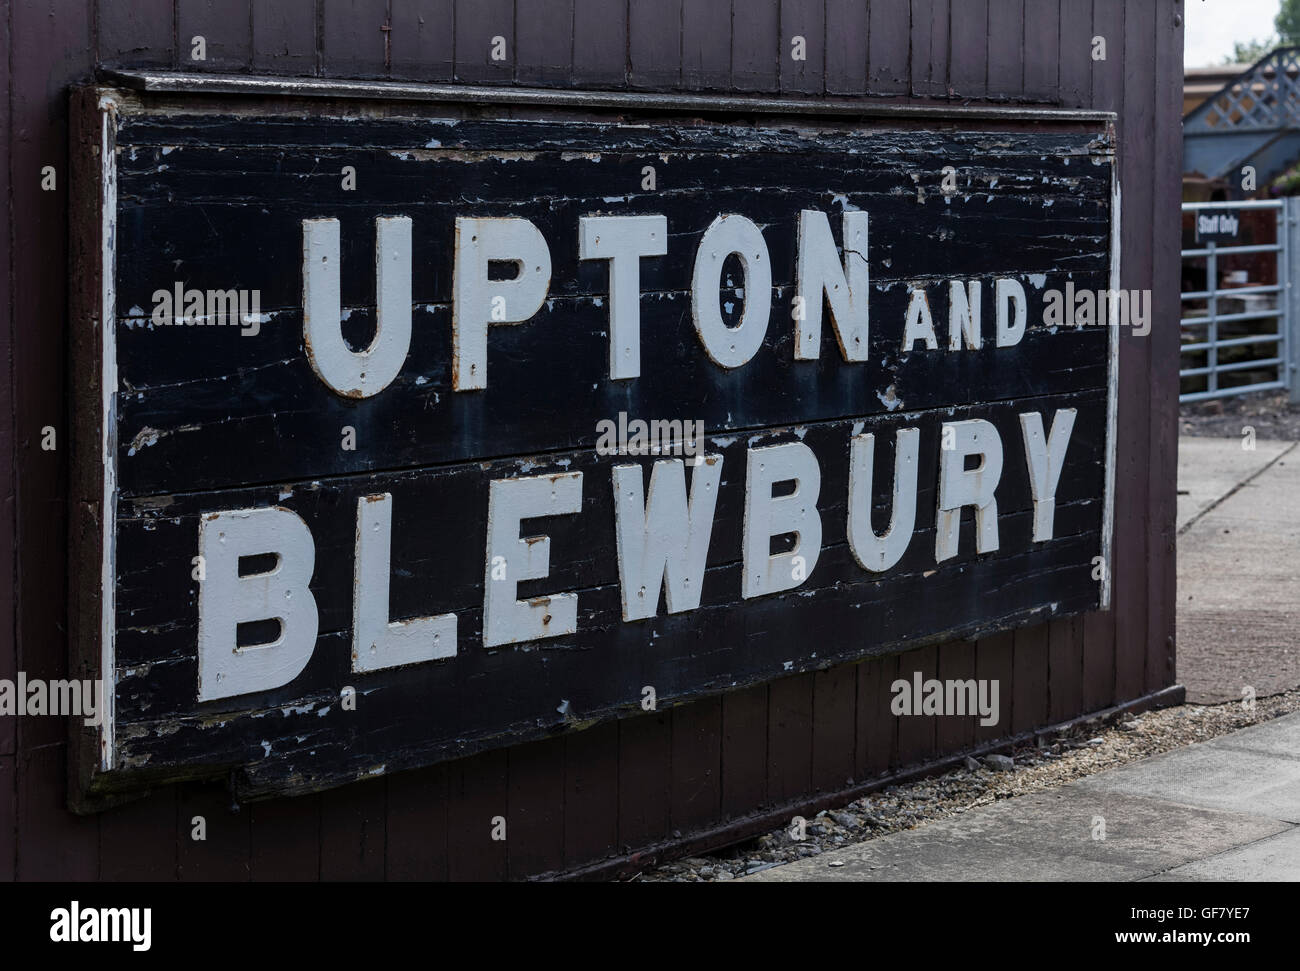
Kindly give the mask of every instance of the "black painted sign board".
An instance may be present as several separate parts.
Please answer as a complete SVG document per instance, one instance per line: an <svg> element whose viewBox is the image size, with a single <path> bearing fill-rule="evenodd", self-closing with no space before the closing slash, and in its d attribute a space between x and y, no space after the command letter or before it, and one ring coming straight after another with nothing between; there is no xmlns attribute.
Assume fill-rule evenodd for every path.
<svg viewBox="0 0 1300 971"><path fill-rule="evenodd" d="M78 200L73 242L84 285L74 299L77 515L73 549L74 651L85 677L106 677L111 706L102 724L82 729L76 799L82 808L169 779L229 774L240 798L307 791L527 740L845 661L1107 606L1117 343L1115 328L1058 313L1060 292L1105 294L1117 268L1114 135L1106 124L997 124L961 116L920 124L674 119L465 118L420 105L270 106L249 100L167 100L90 88L73 98Z"/></svg>

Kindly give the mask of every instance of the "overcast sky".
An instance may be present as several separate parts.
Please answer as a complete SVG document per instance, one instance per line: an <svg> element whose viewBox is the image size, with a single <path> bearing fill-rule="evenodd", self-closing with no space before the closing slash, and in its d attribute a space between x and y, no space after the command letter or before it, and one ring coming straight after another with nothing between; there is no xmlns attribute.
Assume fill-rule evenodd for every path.
<svg viewBox="0 0 1300 971"><path fill-rule="evenodd" d="M1242 42L1273 36L1275 32L1273 22L1280 6L1280 0L1186 0L1185 64L1188 68L1220 64L1233 50L1234 41Z"/></svg>

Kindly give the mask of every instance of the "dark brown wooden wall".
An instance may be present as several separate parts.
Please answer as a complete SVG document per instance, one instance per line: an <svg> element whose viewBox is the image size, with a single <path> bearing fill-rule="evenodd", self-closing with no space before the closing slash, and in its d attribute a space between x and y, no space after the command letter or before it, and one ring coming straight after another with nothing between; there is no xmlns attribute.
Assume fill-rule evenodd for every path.
<svg viewBox="0 0 1300 971"><path fill-rule="evenodd" d="M95 817L77 817L65 810L65 725L58 719L0 717L0 879L514 878L573 868L719 827L762 810L774 811L997 736L1048 725L1174 684L1174 534L1177 366L1178 209L1181 156L1182 0L513 0L9 0L0 19L6 51L0 130L7 161L0 174L7 226L0 236L0 348L7 380L0 404L0 677L66 677L67 394L78 378L67 373L67 86L103 68L171 69L575 87L874 96L901 101L994 101L1118 111L1123 197L1123 287L1154 289L1155 323L1150 337L1122 336L1113 611L776 681L750 690L541 742L296 799L231 808L222 785L182 785ZM938 677L1001 677L1005 719L995 730L950 718L893 720L888 713L889 683L917 669ZM509 44L506 63L489 59L490 40L500 34ZM207 39L207 62L189 60L193 35ZM807 38L807 62L788 57L793 35ZM491 817L508 819L508 840L490 840ZM188 838L195 815L207 817L207 842ZM41 428L57 429L59 449L41 451ZM45 164L58 172L57 191L39 190ZM1093 36L1106 38L1107 60L1091 60Z"/></svg>

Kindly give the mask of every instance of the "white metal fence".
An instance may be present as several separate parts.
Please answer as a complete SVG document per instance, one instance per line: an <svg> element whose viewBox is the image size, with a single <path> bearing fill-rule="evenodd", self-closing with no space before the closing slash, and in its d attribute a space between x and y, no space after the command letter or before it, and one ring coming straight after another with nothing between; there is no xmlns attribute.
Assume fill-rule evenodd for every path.
<svg viewBox="0 0 1300 971"><path fill-rule="evenodd" d="M1276 200L1182 204L1182 212L1199 215L1210 210L1233 213L1263 210L1276 212L1276 232L1272 242L1221 246L1212 241L1182 252L1185 284L1188 278L1189 259L1194 276L1204 260L1205 288L1182 291L1180 376L1183 402L1220 398L1263 390L1292 388L1292 400L1298 400L1294 349L1297 343L1292 332L1297 323L1290 283L1290 255L1300 255L1300 205L1300 199L1288 198ZM1271 253L1270 268L1274 283L1252 283L1241 276L1228 281L1223 263L1226 256Z"/></svg>

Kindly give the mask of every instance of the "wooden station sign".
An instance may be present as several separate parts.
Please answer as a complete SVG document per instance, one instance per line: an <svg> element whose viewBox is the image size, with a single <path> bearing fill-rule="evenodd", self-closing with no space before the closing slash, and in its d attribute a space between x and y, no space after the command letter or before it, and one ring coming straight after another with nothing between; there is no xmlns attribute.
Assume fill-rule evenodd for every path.
<svg viewBox="0 0 1300 971"><path fill-rule="evenodd" d="M1052 315L1055 293L1106 292L1116 269L1114 137L1106 124L967 121L737 124L668 117L606 120L447 118L448 110L372 103L287 109L246 100L161 99L88 88L74 98L79 292L75 300L77 518L73 551L74 641L83 676L106 678L111 709L85 736L78 788L84 803L171 779L228 773L241 797L312 790L529 739L843 661L1107 606L1116 329Z"/></svg>

